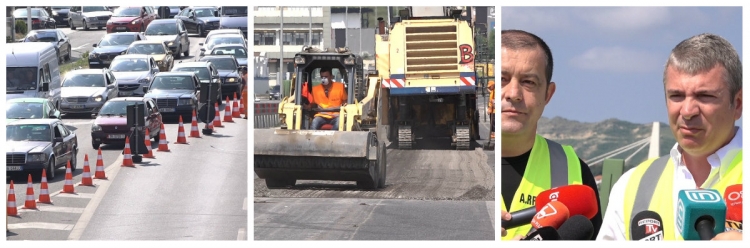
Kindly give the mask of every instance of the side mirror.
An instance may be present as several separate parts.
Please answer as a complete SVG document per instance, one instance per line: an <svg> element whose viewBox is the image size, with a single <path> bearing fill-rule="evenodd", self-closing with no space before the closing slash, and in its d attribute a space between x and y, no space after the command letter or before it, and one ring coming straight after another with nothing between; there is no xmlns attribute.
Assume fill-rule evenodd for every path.
<svg viewBox="0 0 750 248"><path fill-rule="evenodd" d="M141 87L143 88L143 93L147 93L149 89L149 88L150 87L146 86Z"/></svg>
<svg viewBox="0 0 750 248"><path fill-rule="evenodd" d="M45 82L46 83L42 83L42 85L40 91L44 92L48 92L49 90L49 83Z"/></svg>
<svg viewBox="0 0 750 248"><path fill-rule="evenodd" d="M207 50L205 48L201 48L200 51L204 52Z"/></svg>
<svg viewBox="0 0 750 248"><path fill-rule="evenodd" d="M111 89L115 88L114 87L114 84L110 84L106 86L106 88Z"/></svg>
<svg viewBox="0 0 750 248"><path fill-rule="evenodd" d="M214 16L218 17L219 15L219 11L214 11Z"/></svg>
<svg viewBox="0 0 750 248"><path fill-rule="evenodd" d="M91 45L94 47L96 47L99 46L95 43Z"/></svg>
<svg viewBox="0 0 750 248"><path fill-rule="evenodd" d="M53 139L54 143L58 143L63 142L63 138L61 137L56 137Z"/></svg>
<svg viewBox="0 0 750 248"><path fill-rule="evenodd" d="M53 117L51 118L54 118L61 119L61 115L59 110L55 110L54 113Z"/></svg>
<svg viewBox="0 0 750 248"><path fill-rule="evenodd" d="M205 44L203 43L199 43L200 46L203 46Z"/></svg>
<svg viewBox="0 0 750 248"><path fill-rule="evenodd" d="M59 41L60 42L64 42L64 39L61 38Z"/></svg>

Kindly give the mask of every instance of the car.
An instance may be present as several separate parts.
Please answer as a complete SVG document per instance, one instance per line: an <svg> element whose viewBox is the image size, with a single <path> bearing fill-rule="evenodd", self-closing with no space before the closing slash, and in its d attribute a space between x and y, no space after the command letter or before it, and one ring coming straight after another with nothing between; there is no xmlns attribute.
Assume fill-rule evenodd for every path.
<svg viewBox="0 0 750 248"><path fill-rule="evenodd" d="M142 89L148 86L152 78L160 71L157 63L154 59L153 56L141 54L128 54L124 55L121 55L115 58L110 67L116 79L119 92L119 96L144 96Z"/></svg>
<svg viewBox="0 0 750 248"><path fill-rule="evenodd" d="M31 8L32 30L41 29L52 29L56 28L56 22L54 18L49 15L47 11L42 8ZM19 20L26 25L26 21L28 17L28 12L27 8L20 8L16 9L12 12L12 16L17 20Z"/></svg>
<svg viewBox="0 0 750 248"><path fill-rule="evenodd" d="M165 72L170 71L174 64L174 59L172 51L170 51L166 44L163 41L146 40L142 41L137 41L132 43L127 49L126 54L141 54L148 55L152 56L157 63L159 70Z"/></svg>
<svg viewBox="0 0 750 248"><path fill-rule="evenodd" d="M219 21L218 12L217 8L213 7L187 7L182 10L175 18L182 20L188 32L192 33L196 33L200 36L205 36L209 31L215 30L219 28Z"/></svg>
<svg viewBox="0 0 750 248"><path fill-rule="evenodd" d="M6 101L6 124L23 119L59 119L62 115L54 105L51 100L43 98L14 98Z"/></svg>
<svg viewBox="0 0 750 248"><path fill-rule="evenodd" d="M221 81L218 70L211 62L191 62L177 63L171 71L174 72L192 72L196 74L200 83L216 83L219 88L217 92L217 99L216 103L220 105L222 104Z"/></svg>
<svg viewBox="0 0 750 248"><path fill-rule="evenodd" d="M154 9L150 6L137 7L131 6L121 6L113 11L113 15L106 24L107 33L120 32L145 32L146 27L154 20L158 19L158 16Z"/></svg>
<svg viewBox="0 0 750 248"><path fill-rule="evenodd" d="M211 51L210 55L230 55L234 56L240 66L247 66L248 64L247 60L248 54L247 47L243 45L237 44L224 44L220 45L215 45Z"/></svg>
<svg viewBox="0 0 750 248"><path fill-rule="evenodd" d="M23 42L47 42L52 43L55 47L57 54L58 60L63 61L69 61L71 57L72 50L69 37L60 30L56 29L41 29L39 30L33 30L29 32L24 39Z"/></svg>
<svg viewBox="0 0 750 248"><path fill-rule="evenodd" d="M130 128L127 124L127 106L141 103L145 105L145 125L148 129L151 137L155 143L159 143L159 133L163 124L161 114L153 99L141 97L119 97L106 102L99 112L91 127L92 147L98 150L101 144L124 144L126 135L130 132Z"/></svg>
<svg viewBox="0 0 750 248"><path fill-rule="evenodd" d="M69 10L71 6L53 6L51 7L52 11L52 16L55 21L56 21L56 25L69 25L68 20L68 16Z"/></svg>
<svg viewBox="0 0 750 248"><path fill-rule="evenodd" d="M190 42L187 31L183 22L179 19L160 19L151 22L147 27L145 33L147 40L151 40L164 42L169 48L177 59L181 58L182 54L185 56L189 56L190 50Z"/></svg>
<svg viewBox="0 0 750 248"><path fill-rule="evenodd" d="M105 68L109 67L113 59L120 55L125 54L128 47L135 41L141 41L146 39L142 33L134 32L123 32L121 33L110 33L105 35L99 42L92 45L94 48L89 54L88 62L89 64L89 68Z"/></svg>
<svg viewBox="0 0 750 248"><path fill-rule="evenodd" d="M280 85L275 85L271 87L268 93L269 95L269 100L280 100Z"/></svg>
<svg viewBox="0 0 750 248"><path fill-rule="evenodd" d="M72 6L70 10L69 9L68 19L71 30L76 30L77 27L82 27L86 30L90 30L90 28L96 28L100 30L106 27L106 24L113 14L108 7L104 6Z"/></svg>
<svg viewBox="0 0 750 248"><path fill-rule="evenodd" d="M62 83L61 90L61 101L56 103L62 114L75 113L84 113L92 115L97 113L104 103L109 100L118 96L118 92L117 83L113 74L109 69L80 69L67 72Z"/></svg>
<svg viewBox="0 0 750 248"><path fill-rule="evenodd" d="M192 119L192 112L198 110L198 104L200 85L200 81L194 72L164 72L156 75L151 81L147 89L144 88L145 96L143 97L154 99L159 110L164 115L179 115L183 117L183 121Z"/></svg>
<svg viewBox="0 0 750 248"><path fill-rule="evenodd" d="M245 38L249 37L248 36L248 9L249 9L247 5L243 6L220 6L219 11L221 19L220 20L220 29L239 29L242 33Z"/></svg>
<svg viewBox="0 0 750 248"><path fill-rule="evenodd" d="M198 61L209 61L218 69L221 80L222 85L221 90L223 94L222 98L227 97L225 96L233 97L235 93L240 96L241 94L242 79L239 72L240 68L236 60L233 56L229 55L210 55L202 58Z"/></svg>
<svg viewBox="0 0 750 248"><path fill-rule="evenodd" d="M230 44L234 44L241 45L247 47L246 40L242 36L234 34L216 34L218 35L213 35L209 38L206 39L205 43L199 43L200 46L202 46L200 50L201 51L200 56L204 56L207 54L211 54L211 50L217 45Z"/></svg>
<svg viewBox="0 0 750 248"><path fill-rule="evenodd" d="M77 156L79 149L77 135L63 124L61 120L57 119L27 119L13 122L6 125L6 142L4 145L6 152L6 170L8 173L15 172L23 172L46 169L46 176L48 180L55 178L57 168L66 166L69 161L71 170L75 170L77 166Z"/></svg>

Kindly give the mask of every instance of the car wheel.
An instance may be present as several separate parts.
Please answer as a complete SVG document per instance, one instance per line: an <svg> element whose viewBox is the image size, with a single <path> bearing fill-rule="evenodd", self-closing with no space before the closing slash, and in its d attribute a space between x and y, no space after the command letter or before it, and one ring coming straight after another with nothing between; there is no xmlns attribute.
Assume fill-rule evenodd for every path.
<svg viewBox="0 0 750 248"><path fill-rule="evenodd" d="M183 56L181 56L182 52L182 47L181 45L177 47L179 48L176 51L178 52L173 56L177 59L179 59Z"/></svg>
<svg viewBox="0 0 750 248"><path fill-rule="evenodd" d="M202 26L200 25L198 25L197 30L198 36L203 37L204 37L204 31Z"/></svg>
<svg viewBox="0 0 750 248"><path fill-rule="evenodd" d="M85 31L86 29L86 31L90 30L90 29L87 24L85 18L82 22L82 25Z"/></svg>
<svg viewBox="0 0 750 248"><path fill-rule="evenodd" d="M76 28L73 21L71 20L73 19L68 19L69 25L71 30L76 30Z"/></svg>
<svg viewBox="0 0 750 248"><path fill-rule="evenodd" d="M99 149L99 148L101 144L99 143L92 142L92 146L94 150Z"/></svg>
<svg viewBox="0 0 750 248"><path fill-rule="evenodd" d="M189 44L186 50L185 49L184 56L186 57L190 56L190 51Z"/></svg>
<svg viewBox="0 0 750 248"><path fill-rule="evenodd" d="M71 59L72 48L70 44L68 47L68 52L65 56L65 60L68 61L72 60Z"/></svg>
<svg viewBox="0 0 750 248"><path fill-rule="evenodd" d="M54 179L55 175L55 171L56 167L55 160L54 158L51 158L46 169L46 175L48 180Z"/></svg>
<svg viewBox="0 0 750 248"><path fill-rule="evenodd" d="M71 171L75 171L77 167L77 151L75 147L73 153L73 154L70 160L71 167Z"/></svg>

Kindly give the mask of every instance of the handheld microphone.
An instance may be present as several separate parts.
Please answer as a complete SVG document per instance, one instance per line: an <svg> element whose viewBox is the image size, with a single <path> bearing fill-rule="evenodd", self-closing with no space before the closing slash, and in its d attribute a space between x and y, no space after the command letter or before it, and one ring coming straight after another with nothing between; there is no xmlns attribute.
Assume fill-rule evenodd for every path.
<svg viewBox="0 0 750 248"><path fill-rule="evenodd" d="M678 204L676 221L677 223L677 230L682 236L684 240L710 240L718 233L724 232L725 228L726 212L727 208L723 199L716 189L691 189L689 190L681 190L678 195Z"/></svg>
<svg viewBox="0 0 750 248"><path fill-rule="evenodd" d="M533 218L531 222L532 228L527 234L527 236L538 229L545 227L551 227L557 229L564 222L569 218L569 211L567 207L562 203L558 201L552 201L545 205Z"/></svg>
<svg viewBox="0 0 750 248"><path fill-rule="evenodd" d="M637 213L633 218L631 224L631 236L630 234L632 240L647 241L658 241L664 239L664 231L662 223L662 219L658 213L651 211L648 210Z"/></svg>
<svg viewBox="0 0 750 248"><path fill-rule="evenodd" d="M725 231L730 231L734 230L738 231L742 231L743 214L742 203L743 199L742 192L742 184L738 184L727 187L724 194L724 199L726 203L727 209L726 222Z"/></svg>
<svg viewBox="0 0 750 248"><path fill-rule="evenodd" d="M587 216L579 215L574 215L562 224L557 230L561 240L590 240L593 236L594 230L594 226Z"/></svg>
<svg viewBox="0 0 750 248"><path fill-rule="evenodd" d="M543 191L535 198L535 207L525 209L511 213L511 220L501 222L501 227L507 229L518 227L528 224L536 214L540 210L548 203L552 201L560 201L568 208L570 215L583 215L589 218L593 218L598 213L598 204L596 200L596 194L592 188L586 185L566 185Z"/></svg>
<svg viewBox="0 0 750 248"><path fill-rule="evenodd" d="M555 240L560 240L560 236L557 231L553 227L547 226L548 227L543 227L531 232L524 238L521 240L528 241L534 241Z"/></svg>

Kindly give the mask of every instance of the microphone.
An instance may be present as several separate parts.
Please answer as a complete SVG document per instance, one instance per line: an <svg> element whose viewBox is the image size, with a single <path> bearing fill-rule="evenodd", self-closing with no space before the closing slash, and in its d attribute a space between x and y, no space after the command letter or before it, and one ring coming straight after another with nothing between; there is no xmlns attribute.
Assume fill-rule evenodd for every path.
<svg viewBox="0 0 750 248"><path fill-rule="evenodd" d="M684 240L710 240L718 233L724 232L725 228L726 213L727 208L723 199L716 189L691 189L689 190L681 190L678 195L678 204L676 221L677 223L677 230L682 236Z"/></svg>
<svg viewBox="0 0 750 248"><path fill-rule="evenodd" d="M558 201L552 201L545 205L533 218L531 222L532 228L527 234L527 236L538 229L545 227L551 227L556 230L559 226L569 218L569 211L567 207L562 203Z"/></svg>
<svg viewBox="0 0 750 248"><path fill-rule="evenodd" d="M568 208L570 215L583 215L589 218L593 218L596 214L598 210L598 204L596 200L596 194L592 188L586 185L566 185L543 191L535 198L535 207L525 209L511 213L511 220L501 222L501 227L507 229L513 228L525 225L531 222L536 213L542 209L546 204L552 201L560 201Z"/></svg>
<svg viewBox="0 0 750 248"><path fill-rule="evenodd" d="M524 238L521 240L528 241L534 241L555 240L560 240L560 236L557 231L553 227L547 226L538 229L532 232L531 232Z"/></svg>
<svg viewBox="0 0 750 248"><path fill-rule="evenodd" d="M658 241L664 239L664 231L662 223L662 219L659 214L653 211L646 210L638 213L633 217L631 224L631 240L648 241Z"/></svg>
<svg viewBox="0 0 750 248"><path fill-rule="evenodd" d="M594 227L593 223L589 219L589 218L583 215L574 215L562 224L557 230L561 240L590 240L593 236L594 231Z"/></svg>
<svg viewBox="0 0 750 248"><path fill-rule="evenodd" d="M726 223L725 230L728 231L736 230L737 231L741 231L742 229L743 213L742 204L743 199L742 194L742 184L738 184L727 187L724 194L724 199L726 203L727 208Z"/></svg>

